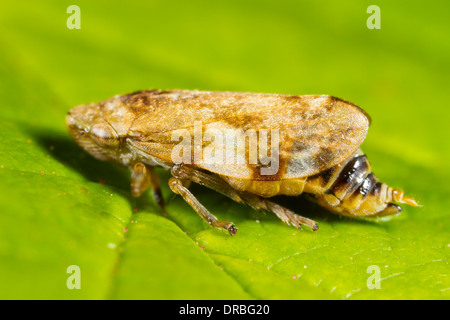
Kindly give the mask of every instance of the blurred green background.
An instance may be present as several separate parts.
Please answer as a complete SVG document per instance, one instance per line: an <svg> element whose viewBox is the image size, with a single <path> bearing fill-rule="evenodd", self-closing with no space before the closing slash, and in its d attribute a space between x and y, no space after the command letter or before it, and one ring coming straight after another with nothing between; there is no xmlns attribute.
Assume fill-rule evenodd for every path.
<svg viewBox="0 0 450 320"><path fill-rule="evenodd" d="M0 6L0 144L0 299L397 299L449 299L450 295L448 255L450 249L449 224L450 190L448 104L450 64L449 1L346 1L345 5L332 1L43 1L3 2ZM300 231L285 225L274 216L261 214L201 187L193 186L193 191L202 203L221 219L233 221L240 230L234 238L211 228L179 197L174 197L166 185L168 174L161 171L168 214L163 216L149 194L138 200L130 199L129 174L125 169L95 160L83 152L71 139L65 129L65 113L74 106L146 88L219 90L295 94L331 94L356 103L372 115L372 125L363 147L377 176L391 186L403 189L422 204L422 208L406 208L402 214L388 221L351 220L334 216L298 198L279 198L281 203L319 222L320 232ZM366 8L374 3L381 8L381 30L368 30ZM81 10L81 29L67 29L67 6L77 4ZM80 266L81 289L67 289L69 265ZM367 284L372 264L380 268L381 289L369 289Z"/></svg>

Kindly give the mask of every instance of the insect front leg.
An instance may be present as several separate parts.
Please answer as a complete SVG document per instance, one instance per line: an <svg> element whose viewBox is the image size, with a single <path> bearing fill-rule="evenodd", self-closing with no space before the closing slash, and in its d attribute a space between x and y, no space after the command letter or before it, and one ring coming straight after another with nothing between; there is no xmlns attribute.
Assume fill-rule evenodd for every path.
<svg viewBox="0 0 450 320"><path fill-rule="evenodd" d="M132 170L131 179L131 192L133 197L139 197L151 186L155 200L160 207L164 208L164 202L161 191L160 186L160 180L158 176L153 167L150 167L140 162L135 164Z"/></svg>
<svg viewBox="0 0 450 320"><path fill-rule="evenodd" d="M177 178L173 177L169 179L169 185L172 191L177 194L181 195L186 202L209 224L217 228L224 229L228 231L232 235L236 234L238 230L232 223L225 221L220 221L205 208L195 197L183 184L183 181Z"/></svg>

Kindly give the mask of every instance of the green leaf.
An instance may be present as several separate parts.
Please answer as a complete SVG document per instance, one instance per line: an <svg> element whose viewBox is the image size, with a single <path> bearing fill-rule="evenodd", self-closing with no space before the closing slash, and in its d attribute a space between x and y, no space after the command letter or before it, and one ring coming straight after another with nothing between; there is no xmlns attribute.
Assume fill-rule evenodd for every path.
<svg viewBox="0 0 450 320"><path fill-rule="evenodd" d="M447 106L450 45L444 35L450 31L447 15L449 4L437 1L423 6L410 3L407 7L386 0L376 3L381 9L381 30L368 30L366 24L368 2L353 2L344 7L331 1L315 3L249 1L153 3L121 3L78 1L81 12L81 29L69 30L66 26L68 2L55 1L5 4L0 12L0 45L0 93L2 100L0 111L0 299L450 299L450 287L448 258L450 247L449 227L450 185L448 125L449 111ZM174 88L308 94L331 94L357 103L371 115L373 122L363 147L377 176L391 186L401 188L419 201L422 207L405 209L401 215L387 220L354 220L333 215L300 198L279 197L275 201L319 222L320 232L301 231L283 224L276 216L256 212L202 187L193 185L191 190L205 206L222 220L233 221L240 230L235 237L211 228L178 196L173 195L167 185L169 173L158 169L167 206L165 215L147 192L141 199L132 199L129 191L130 177L128 171L113 164L97 161L80 149L67 133L64 122L65 113L74 106L145 88ZM80 266L80 289L68 289L72 273L66 272L71 265ZM381 289L371 289L371 265L379 269Z"/></svg>

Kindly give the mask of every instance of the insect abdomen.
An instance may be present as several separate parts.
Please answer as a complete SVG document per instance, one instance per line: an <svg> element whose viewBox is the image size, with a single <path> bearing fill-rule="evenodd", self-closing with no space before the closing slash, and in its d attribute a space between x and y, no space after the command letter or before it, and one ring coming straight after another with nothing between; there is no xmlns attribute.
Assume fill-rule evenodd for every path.
<svg viewBox="0 0 450 320"><path fill-rule="evenodd" d="M403 191L388 186L384 183L379 182L371 171L371 168L366 156L361 152L360 151L344 163L333 167L307 179L303 192L314 194L319 204L332 212L347 216L380 216L392 214L399 212L403 209L392 202L408 204L414 206L418 205L413 199L403 196Z"/></svg>

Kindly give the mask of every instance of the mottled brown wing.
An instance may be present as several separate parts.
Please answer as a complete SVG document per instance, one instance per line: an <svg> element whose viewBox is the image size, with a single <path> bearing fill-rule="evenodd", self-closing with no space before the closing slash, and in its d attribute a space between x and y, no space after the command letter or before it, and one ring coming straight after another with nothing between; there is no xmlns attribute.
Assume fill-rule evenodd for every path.
<svg viewBox="0 0 450 320"><path fill-rule="evenodd" d="M246 153L246 164L231 163L223 156L223 163L194 160L195 150L191 149L191 164L218 174L242 179L275 180L299 178L313 175L342 162L356 152L364 140L371 120L364 111L352 103L329 96L299 96L268 94L222 92L176 91L144 91L115 98L107 103L111 109L118 103L134 114L134 119L129 128L126 141L134 148L144 153L168 162L173 162L172 151L180 142L178 138L181 132L194 136L194 124L201 124L203 136L212 129L218 130L225 134L226 130L242 129L245 134L253 130L259 135L265 130L278 130L279 140L279 154L276 173L268 175L261 174L261 168L268 167L271 163L263 165L260 160L252 165L247 162L250 150L247 143L244 150L235 144L235 153L242 151ZM212 142L203 140L202 147L207 148ZM105 108L106 119L108 112Z"/></svg>

